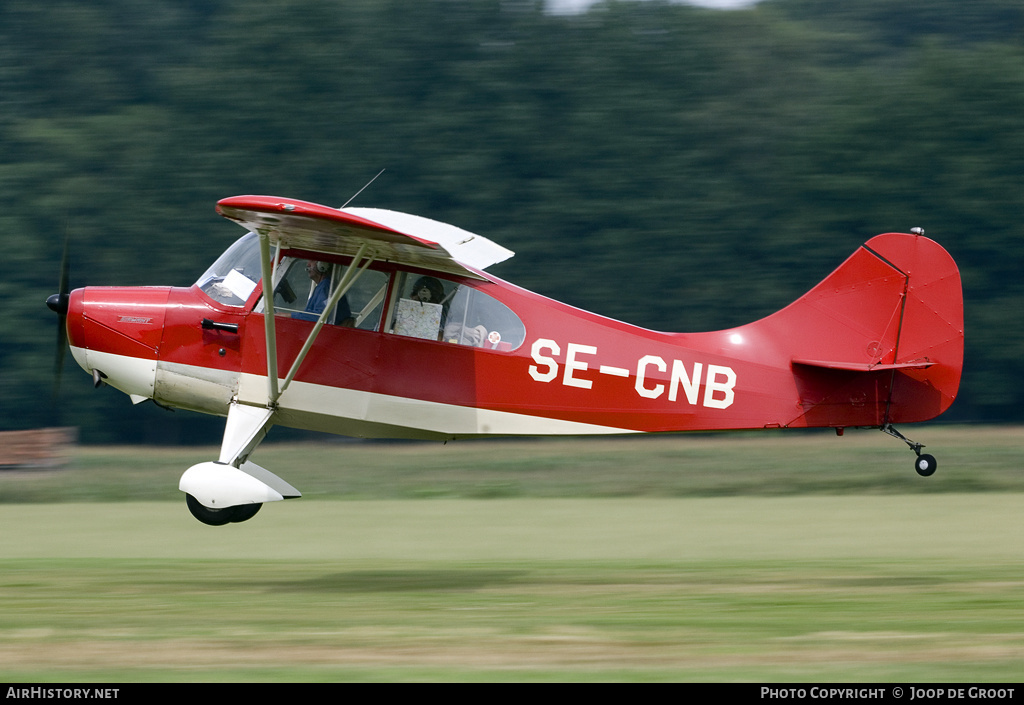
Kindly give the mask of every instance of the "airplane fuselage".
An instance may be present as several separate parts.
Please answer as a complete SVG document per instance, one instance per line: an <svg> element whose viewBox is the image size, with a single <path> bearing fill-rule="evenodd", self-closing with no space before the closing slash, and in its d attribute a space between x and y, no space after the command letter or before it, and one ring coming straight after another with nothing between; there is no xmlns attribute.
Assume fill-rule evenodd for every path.
<svg viewBox="0 0 1024 705"><path fill-rule="evenodd" d="M524 322L525 336L515 350L488 349L399 335L392 332L325 325L290 386L278 400L274 423L360 437L451 438L497 435L594 434L820 426L879 426L888 412L893 421L916 421L923 415L907 406L892 408L893 372L886 367L872 374L794 366L794 341L784 335L790 324L783 313L754 324L716 332L684 334L651 331L576 309L491 277L483 281L462 281L507 305ZM149 398L168 406L225 416L232 401L257 406L267 404L267 366L263 314L252 310L262 294L258 287L242 307L221 304L194 288L146 287L117 288L91 287L71 293L68 327L73 354L86 371L101 370L107 383L139 399ZM276 320L278 373L284 376L314 326L312 322L279 315ZM808 319L802 358L828 354L831 332ZM895 346L876 330L860 337L863 363L880 359ZM902 276L863 287L863 295L873 299L903 289ZM871 314L882 324L895 313L889 301Z"/></svg>

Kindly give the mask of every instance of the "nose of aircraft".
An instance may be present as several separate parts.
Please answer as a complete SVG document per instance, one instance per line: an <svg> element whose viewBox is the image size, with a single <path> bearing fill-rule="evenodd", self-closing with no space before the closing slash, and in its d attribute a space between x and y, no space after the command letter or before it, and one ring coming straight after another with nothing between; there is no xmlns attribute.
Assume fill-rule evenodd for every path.
<svg viewBox="0 0 1024 705"><path fill-rule="evenodd" d="M170 290L166 287L89 287L75 290L61 300L60 295L51 296L46 304L66 318L66 332L72 354L79 365L97 381L102 381L130 395L149 398L153 396L157 363L166 307Z"/></svg>

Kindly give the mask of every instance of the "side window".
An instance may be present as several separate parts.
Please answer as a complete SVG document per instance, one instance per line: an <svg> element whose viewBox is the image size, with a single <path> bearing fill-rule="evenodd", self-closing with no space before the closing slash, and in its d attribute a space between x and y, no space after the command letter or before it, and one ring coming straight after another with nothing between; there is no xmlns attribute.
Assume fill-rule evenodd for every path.
<svg viewBox="0 0 1024 705"><path fill-rule="evenodd" d="M525 329L519 317L507 306L479 290L465 286L461 286L453 299L444 331L444 340L453 343L506 351L514 350L522 344L525 338Z"/></svg>
<svg viewBox="0 0 1024 705"><path fill-rule="evenodd" d="M389 275L383 272L368 269L363 272L353 284L346 295L350 309L352 326L364 330L379 330L383 311L383 306L389 283ZM339 282L347 268L343 267L337 268L342 271L336 274ZM339 315L341 307L339 303Z"/></svg>
<svg viewBox="0 0 1024 705"><path fill-rule="evenodd" d="M288 257L281 261L274 293L274 306L277 314L303 320L316 321L325 308L332 294L340 284L348 271L348 266L319 261L307 260ZM373 270L366 270L361 272L338 302L326 323L369 330L377 330L380 321L388 280L387 274Z"/></svg>
<svg viewBox="0 0 1024 705"><path fill-rule="evenodd" d="M398 282L396 301L389 330L396 334L476 347L507 351L517 349L525 339L525 329L519 317L502 303L475 289L446 279L402 273Z"/></svg>
<svg viewBox="0 0 1024 705"><path fill-rule="evenodd" d="M275 289L274 304L275 312L279 315L287 315L298 318L307 318L304 314L308 307L311 313L316 305L312 298L316 284L311 280L306 268L306 261L293 258L286 258L281 261L278 270L278 279ZM320 310L324 309L321 304Z"/></svg>

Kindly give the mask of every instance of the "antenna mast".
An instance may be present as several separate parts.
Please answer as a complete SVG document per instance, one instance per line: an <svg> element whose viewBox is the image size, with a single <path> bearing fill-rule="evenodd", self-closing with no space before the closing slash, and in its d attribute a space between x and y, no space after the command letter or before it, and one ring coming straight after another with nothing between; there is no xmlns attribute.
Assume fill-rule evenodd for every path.
<svg viewBox="0 0 1024 705"><path fill-rule="evenodd" d="M358 191L351 197L345 203L339 210L343 209L349 205L353 200L376 180L387 169L383 169L368 182Z"/></svg>

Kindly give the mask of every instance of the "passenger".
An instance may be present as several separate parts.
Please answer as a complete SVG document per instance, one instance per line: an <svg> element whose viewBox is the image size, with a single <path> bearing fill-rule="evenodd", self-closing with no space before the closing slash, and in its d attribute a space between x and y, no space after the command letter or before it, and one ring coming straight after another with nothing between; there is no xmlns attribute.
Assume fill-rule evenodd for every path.
<svg viewBox="0 0 1024 705"><path fill-rule="evenodd" d="M414 284L411 293L410 298L424 303L430 303L441 304L444 300L444 290L443 286L439 280L430 276L421 276Z"/></svg>
<svg viewBox="0 0 1024 705"><path fill-rule="evenodd" d="M450 301L446 299L443 285L437 278L430 276L421 276L414 284L410 295L410 299L424 303L440 304L442 306L438 338L446 323Z"/></svg>

